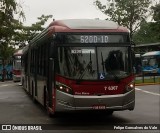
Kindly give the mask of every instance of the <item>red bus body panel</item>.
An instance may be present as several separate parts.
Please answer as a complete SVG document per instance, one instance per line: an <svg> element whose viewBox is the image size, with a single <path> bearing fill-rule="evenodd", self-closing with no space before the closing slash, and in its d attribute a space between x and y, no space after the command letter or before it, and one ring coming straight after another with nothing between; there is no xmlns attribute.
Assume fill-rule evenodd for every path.
<svg viewBox="0 0 160 133"><path fill-rule="evenodd" d="M73 95L110 95L123 94L125 93L125 89L128 84L134 80L134 76L132 74L132 76L119 80L121 81L117 83L114 81L103 81L105 80L99 81L80 81L80 83L77 83L77 81L61 77L62 76L56 76L56 81L57 81L66 85L71 88L72 88L73 92Z"/></svg>

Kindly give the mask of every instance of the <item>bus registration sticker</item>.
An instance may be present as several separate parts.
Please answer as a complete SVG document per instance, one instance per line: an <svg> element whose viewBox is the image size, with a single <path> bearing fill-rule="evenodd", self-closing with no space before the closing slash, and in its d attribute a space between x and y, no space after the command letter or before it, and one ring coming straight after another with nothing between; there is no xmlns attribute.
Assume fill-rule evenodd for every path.
<svg viewBox="0 0 160 133"><path fill-rule="evenodd" d="M106 106L104 105L94 105L93 104L92 109L97 110L102 110L106 109Z"/></svg>

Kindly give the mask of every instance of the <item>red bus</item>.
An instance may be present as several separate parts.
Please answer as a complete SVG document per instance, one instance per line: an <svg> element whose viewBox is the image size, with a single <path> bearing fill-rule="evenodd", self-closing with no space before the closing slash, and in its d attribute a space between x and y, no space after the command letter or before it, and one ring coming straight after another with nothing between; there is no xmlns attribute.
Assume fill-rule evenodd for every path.
<svg viewBox="0 0 160 133"><path fill-rule="evenodd" d="M21 80L21 63L22 49L20 49L16 50L16 51L13 55L13 73L12 71L13 75L13 81L16 82Z"/></svg>
<svg viewBox="0 0 160 133"><path fill-rule="evenodd" d="M135 105L135 87L132 58L132 43L130 40L130 35L128 29L120 26L116 23L111 21L103 20L77 19L69 19L67 20L58 20L54 21L44 30L30 41L29 45L23 54L24 70L23 86L28 93L32 95L33 99L37 101L45 107L50 115L54 115L58 112L72 111L99 110L103 110L107 114L111 114L115 111L126 110L133 110Z"/></svg>

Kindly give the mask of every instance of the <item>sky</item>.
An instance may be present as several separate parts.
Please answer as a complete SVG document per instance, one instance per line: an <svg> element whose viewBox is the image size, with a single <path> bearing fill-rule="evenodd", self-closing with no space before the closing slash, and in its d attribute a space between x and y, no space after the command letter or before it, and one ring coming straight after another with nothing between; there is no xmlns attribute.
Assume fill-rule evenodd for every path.
<svg viewBox="0 0 160 133"><path fill-rule="evenodd" d="M106 19L106 15L105 15L92 3L96 0L20 0L21 4L22 4L26 19L24 23L24 25L30 25L36 22L37 22L37 17L40 17L42 14L47 15L53 15L53 18L51 18L56 20L67 19L93 19L97 18L102 19ZM52 21L51 19L46 23L50 23ZM101 0L102 2L107 0Z"/></svg>

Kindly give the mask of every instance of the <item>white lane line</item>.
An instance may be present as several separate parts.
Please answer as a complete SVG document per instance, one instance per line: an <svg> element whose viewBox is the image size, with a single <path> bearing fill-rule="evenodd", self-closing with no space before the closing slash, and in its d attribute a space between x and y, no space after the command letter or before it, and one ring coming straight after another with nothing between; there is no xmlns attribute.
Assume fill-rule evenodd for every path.
<svg viewBox="0 0 160 133"><path fill-rule="evenodd" d="M160 96L160 94L156 93L143 90L139 88L135 88L136 90L141 91L145 93L152 94L153 95Z"/></svg>
<svg viewBox="0 0 160 133"><path fill-rule="evenodd" d="M139 90L140 90L142 89L136 88L134 89Z"/></svg>

